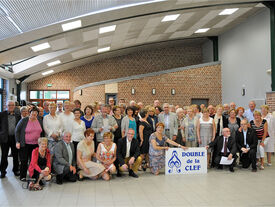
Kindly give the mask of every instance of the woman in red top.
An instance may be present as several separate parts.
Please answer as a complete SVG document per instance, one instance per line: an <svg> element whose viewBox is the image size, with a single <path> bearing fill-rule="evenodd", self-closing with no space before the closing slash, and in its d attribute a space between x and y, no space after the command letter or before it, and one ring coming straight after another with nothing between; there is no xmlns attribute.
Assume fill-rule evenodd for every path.
<svg viewBox="0 0 275 207"><path fill-rule="evenodd" d="M47 147L48 143L48 139L46 138L38 138L38 145L40 146L33 150L32 155L31 162L29 166L29 173L30 177L35 178L35 184L31 182L29 188L34 188L37 190L41 190L43 185L42 179L46 180L50 180L51 178L50 171L51 173L51 159L50 152Z"/></svg>

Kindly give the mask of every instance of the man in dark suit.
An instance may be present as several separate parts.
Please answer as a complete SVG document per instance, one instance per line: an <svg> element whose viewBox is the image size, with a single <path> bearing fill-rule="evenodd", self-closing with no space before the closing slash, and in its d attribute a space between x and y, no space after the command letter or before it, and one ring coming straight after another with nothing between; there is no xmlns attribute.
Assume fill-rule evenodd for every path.
<svg viewBox="0 0 275 207"><path fill-rule="evenodd" d="M256 135L253 129L249 128L248 127L248 121L245 119L241 121L241 126L240 130L237 131L236 136L236 142L237 148L240 153L240 158L242 165L243 168L248 168L252 162L252 172L256 172L257 171L256 162L256 157L258 140Z"/></svg>
<svg viewBox="0 0 275 207"><path fill-rule="evenodd" d="M227 157L228 160L232 160L234 157L234 160L229 169L230 169L231 172L234 172L234 166L236 158L237 158L236 153L237 150L236 145L235 139L230 136L230 129L228 128L224 128L222 131L223 135L221 136L216 137L214 141L208 144L210 145L206 146L206 149L216 147L217 151L217 153L214 159L214 162L218 165L221 170L223 166L219 164L221 163L220 162L222 157Z"/></svg>
<svg viewBox="0 0 275 207"><path fill-rule="evenodd" d="M63 178L71 182L76 182L77 178L76 173L76 162L74 154L75 154L74 149L73 143L71 141L71 133L69 132L64 132L63 136L63 140L57 143L54 149L53 164L53 168L57 175L56 178L56 183L61 185L62 183L63 185Z"/></svg>
<svg viewBox="0 0 275 207"><path fill-rule="evenodd" d="M139 176L135 173L139 170L138 169L142 162L142 158L140 156L139 157L140 153L139 143L137 139L133 139L135 133L134 129L129 129L126 136L118 140L117 151L117 157L119 165L119 170L122 171L129 171L129 176L130 176L137 178Z"/></svg>
<svg viewBox="0 0 275 207"><path fill-rule="evenodd" d="M13 171L16 176L20 175L19 174L18 150L16 149L15 136L15 129L17 124L20 119L20 114L16 113L15 112L15 102L13 101L8 101L7 106L7 111L1 112L0 115L0 141L2 154L1 159L0 168L1 174L0 178L5 178L6 174L6 170L8 165L8 154L10 147L13 159Z"/></svg>

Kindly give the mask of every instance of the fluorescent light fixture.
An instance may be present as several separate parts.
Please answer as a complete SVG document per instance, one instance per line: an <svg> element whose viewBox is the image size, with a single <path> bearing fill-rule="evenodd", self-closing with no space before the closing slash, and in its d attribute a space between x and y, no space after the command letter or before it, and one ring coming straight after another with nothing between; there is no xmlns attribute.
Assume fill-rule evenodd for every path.
<svg viewBox="0 0 275 207"><path fill-rule="evenodd" d="M174 21L181 15L179 14L176 14L172 15L168 15L164 17L161 21L161 22Z"/></svg>
<svg viewBox="0 0 275 207"><path fill-rule="evenodd" d="M237 11L239 8L233 8L229 9L224 9L221 13L220 11L219 15L230 15Z"/></svg>
<svg viewBox="0 0 275 207"><path fill-rule="evenodd" d="M50 74L54 72L54 70L48 70L50 71L43 72L42 75L45 75L43 76Z"/></svg>
<svg viewBox="0 0 275 207"><path fill-rule="evenodd" d="M65 31L66 31L81 27L82 25L81 20L76 20L78 21L75 21L67 23L61 25L64 32Z"/></svg>
<svg viewBox="0 0 275 207"><path fill-rule="evenodd" d="M110 50L110 47L106 47L104 48L99 48L97 51L98 53L105 52Z"/></svg>
<svg viewBox="0 0 275 207"><path fill-rule="evenodd" d="M35 52L39 52L37 51L43 50L49 48L50 48L50 46L48 42L45 43L44 43L31 47L31 49Z"/></svg>
<svg viewBox="0 0 275 207"><path fill-rule="evenodd" d="M104 33L115 31L116 27L116 25L113 25L109 26L103 27L99 29L99 34L103 34Z"/></svg>
<svg viewBox="0 0 275 207"><path fill-rule="evenodd" d="M49 66L49 67L60 64L62 62L59 60L54 61L46 64Z"/></svg>
<svg viewBox="0 0 275 207"><path fill-rule="evenodd" d="M200 29L198 29L198 30L194 32L196 33L203 33L207 32L210 28L204 28Z"/></svg>

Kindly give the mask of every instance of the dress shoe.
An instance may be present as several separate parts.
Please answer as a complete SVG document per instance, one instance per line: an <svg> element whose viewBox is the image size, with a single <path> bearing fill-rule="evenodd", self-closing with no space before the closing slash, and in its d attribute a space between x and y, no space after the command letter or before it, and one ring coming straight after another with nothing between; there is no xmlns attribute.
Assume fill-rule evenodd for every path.
<svg viewBox="0 0 275 207"><path fill-rule="evenodd" d="M61 174L62 175L57 175L56 178L56 182L58 185L62 185L63 183L63 175Z"/></svg>
<svg viewBox="0 0 275 207"><path fill-rule="evenodd" d="M129 176L136 178L138 178L138 175L136 174L131 170L129 172Z"/></svg>
<svg viewBox="0 0 275 207"><path fill-rule="evenodd" d="M233 167L231 167L229 168L230 172L234 172L234 171Z"/></svg>
<svg viewBox="0 0 275 207"><path fill-rule="evenodd" d="M222 170L223 169L223 165L218 165L217 169Z"/></svg>
<svg viewBox="0 0 275 207"><path fill-rule="evenodd" d="M117 172L117 177L121 177L122 176L120 172Z"/></svg>
<svg viewBox="0 0 275 207"><path fill-rule="evenodd" d="M15 176L19 176L20 174L20 172L19 171L15 171L14 174Z"/></svg>
<svg viewBox="0 0 275 207"><path fill-rule="evenodd" d="M252 169L252 172L257 172L257 169Z"/></svg>
<svg viewBox="0 0 275 207"><path fill-rule="evenodd" d="M6 177L6 173L1 173L0 179L1 177L1 179Z"/></svg>

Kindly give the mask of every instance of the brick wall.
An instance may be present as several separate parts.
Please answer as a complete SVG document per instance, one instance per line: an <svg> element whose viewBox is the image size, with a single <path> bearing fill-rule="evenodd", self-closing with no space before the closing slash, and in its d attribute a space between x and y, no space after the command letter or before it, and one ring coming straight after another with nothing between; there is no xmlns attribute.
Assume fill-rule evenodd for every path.
<svg viewBox="0 0 275 207"><path fill-rule="evenodd" d="M129 76L165 70L173 68L188 66L202 63L202 54L201 45L187 45L183 46L179 45L179 46L168 47L164 48L141 51L123 56L111 58L74 68L28 83L28 90L43 90L47 89L47 84L52 84L51 90L55 89L62 90L70 90L71 92L70 97L73 98L73 91L75 87L83 85L83 84Z"/></svg>
<svg viewBox="0 0 275 207"><path fill-rule="evenodd" d="M269 111L271 112L275 111L275 92L269 92L267 93L266 94L266 103L269 107L270 108Z"/></svg>
<svg viewBox="0 0 275 207"><path fill-rule="evenodd" d="M100 85L92 87L82 89L82 95L79 94L79 91L77 91L74 93L73 94L73 99L76 100L76 99L80 100L82 104L82 106L83 110L85 106L90 105L96 101L104 103L105 99L105 85Z"/></svg>
<svg viewBox="0 0 275 207"><path fill-rule="evenodd" d="M142 101L146 105L152 104L153 100L158 99L162 103L167 102L171 104L190 105L192 98L205 99L209 99L209 104L217 105L222 102L221 92L222 88L221 81L221 65L217 65L207 66L198 68L185 70L156 76L118 82L118 99L123 98L129 103L130 100ZM99 101L104 102L104 84L99 86L95 86L82 89L83 95L79 96L79 91L75 91L74 97L85 103L91 103L95 101ZM171 90L173 87L176 91L175 95L171 95ZM131 94L131 88L135 88L135 95ZM156 95L151 94L154 87L156 90ZM99 96L94 96L96 92Z"/></svg>

